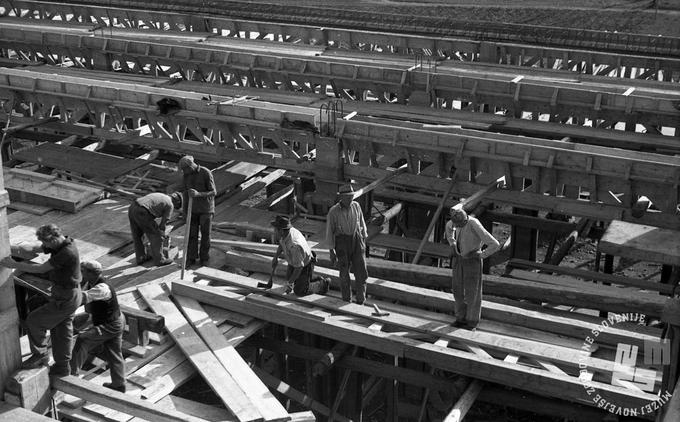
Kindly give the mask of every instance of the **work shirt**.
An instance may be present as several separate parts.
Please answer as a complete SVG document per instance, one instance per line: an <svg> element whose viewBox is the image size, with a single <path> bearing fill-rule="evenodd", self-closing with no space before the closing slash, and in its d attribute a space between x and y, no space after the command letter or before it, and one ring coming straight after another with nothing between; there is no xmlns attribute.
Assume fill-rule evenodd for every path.
<svg viewBox="0 0 680 422"><path fill-rule="evenodd" d="M91 288L82 292L83 298L83 302L85 305L85 310L92 315L92 321L95 326L113 322L117 320L120 316L120 308L117 299L117 295L101 276L99 279L95 281L95 285Z"/></svg>
<svg viewBox="0 0 680 422"><path fill-rule="evenodd" d="M288 235L280 240L279 244L281 245L285 258L289 266L300 268L309 264L312 259L312 252L303 234L297 229L292 227L289 231Z"/></svg>
<svg viewBox="0 0 680 422"><path fill-rule="evenodd" d="M204 197L197 197L193 198L192 210L192 214L215 213L215 203L214 199L216 194L216 187L212 172L208 169L199 165L195 171L187 175L183 175L183 191L185 192L187 201L184 201L184 211L186 215L188 204L188 189L194 189L200 193L211 192L210 196Z"/></svg>
<svg viewBox="0 0 680 422"><path fill-rule="evenodd" d="M498 241L489 233L475 217L468 216L468 222L462 227L454 227L451 221L447 221L445 228L445 238L449 244L455 248L457 253L464 256L474 251L480 251L483 245L487 245L487 250L484 255L488 256L493 253L498 245Z"/></svg>
<svg viewBox="0 0 680 422"><path fill-rule="evenodd" d="M327 217L326 236L326 241L331 249L335 249L335 236L340 235L350 235L359 234L363 239L367 238L367 228L360 205L356 201L352 201L349 207L345 208L339 203L335 204L330 210Z"/></svg>
<svg viewBox="0 0 680 422"><path fill-rule="evenodd" d="M79 255L78 251L72 238L66 237L64 242L55 249L43 247L43 252L50 255L48 262L53 268L48 272L49 279L57 287L63 289L71 289L78 288L82 279Z"/></svg>
<svg viewBox="0 0 680 422"><path fill-rule="evenodd" d="M170 216L174 207L170 196L162 193L151 193L135 200L138 205L146 209L155 218L159 218L163 217L169 219Z"/></svg>

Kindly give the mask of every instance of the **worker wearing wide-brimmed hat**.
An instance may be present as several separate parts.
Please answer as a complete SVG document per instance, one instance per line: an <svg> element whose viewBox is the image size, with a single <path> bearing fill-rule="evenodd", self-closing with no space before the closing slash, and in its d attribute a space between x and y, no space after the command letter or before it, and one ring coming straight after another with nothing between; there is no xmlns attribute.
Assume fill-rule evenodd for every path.
<svg viewBox="0 0 680 422"><path fill-rule="evenodd" d="M351 302L352 288L349 272L351 267L355 277L354 289L356 303L363 304L365 300L367 272L365 257L367 229L362 210L360 206L354 199L354 190L351 184L341 185L338 191L339 202L330 209L327 218L326 242L328 242L331 261L336 262L340 274L342 299Z"/></svg>
<svg viewBox="0 0 680 422"><path fill-rule="evenodd" d="M300 231L293 227L288 217L279 215L271 223L275 230L275 237L278 243L278 247L272 262L272 271L268 283L258 283L259 288L271 288L273 284L273 276L278 263L279 256L283 253L288 264L286 276L287 282L286 293L294 292L298 297L316 293L322 295L327 293L330 281L320 277L314 278L314 267L316 260L316 256L309 246L305 237Z"/></svg>
<svg viewBox="0 0 680 422"><path fill-rule="evenodd" d="M475 217L469 215L459 206L453 206L450 211L450 219L445 226L445 237L451 247L450 253L452 272L452 288L454 299L454 308L456 319L454 326L459 327L475 328L479 322L481 315L482 285L482 260L496 252L499 247L499 242L482 225Z"/></svg>

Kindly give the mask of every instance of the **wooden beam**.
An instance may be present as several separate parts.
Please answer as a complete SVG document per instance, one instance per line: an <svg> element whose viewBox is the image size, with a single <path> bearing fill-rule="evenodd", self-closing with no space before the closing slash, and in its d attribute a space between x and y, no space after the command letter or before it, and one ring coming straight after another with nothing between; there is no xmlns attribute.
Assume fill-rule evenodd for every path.
<svg viewBox="0 0 680 422"><path fill-rule="evenodd" d="M429 237L437 222L445 204L456 182L456 172L451 179L449 186L443 195L432 218L431 219L423 237L420 242L414 257L412 261L413 264L417 264L419 260L425 246L429 239Z"/></svg>
<svg viewBox="0 0 680 422"><path fill-rule="evenodd" d="M570 400L593 405L589 399L581 382L576 377L554 374L544 370L482 358L473 354L449 348L444 348L383 333L333 318L326 312L327 317L321 323L317 320L306 318L303 314L310 311L289 303L286 311L278 305L279 301L262 298L257 301L248 300L244 301L242 296L225 290L183 282L174 282L172 286L173 293L192 297L200 301L247 314L305 331L347 342L394 355L425 362L434 362L443 369L488 381L497 382L513 387L538 391L546 395L565 398ZM593 381L595 388L604 392L613 399L622 400L633 405L645 403L653 395L637 393L632 397L627 389Z"/></svg>
<svg viewBox="0 0 680 422"><path fill-rule="evenodd" d="M89 381L73 376L67 376L65 377L54 377L51 381L53 388L63 392L86 400L99 405L125 413L131 413L146 420L153 422L207 422L200 418L184 414L117 391L109 389Z"/></svg>
<svg viewBox="0 0 680 422"><path fill-rule="evenodd" d="M166 327L170 335L187 356L202 376L231 412L242 422L264 420L250 399L246 396L237 383L218 360L177 308L170 300L168 294L158 285L146 285L137 289L152 310L158 314L163 315L166 320Z"/></svg>
<svg viewBox="0 0 680 422"><path fill-rule="evenodd" d="M363 195L368 193L372 191L378 187L384 185L388 181L397 176L408 171L408 164L405 164L400 167L392 171L383 177L368 184L359 189L354 192L353 199L356 199Z"/></svg>
<svg viewBox="0 0 680 422"><path fill-rule="evenodd" d="M247 397L256 398L252 404L267 422L287 421L291 418L286 410L254 373L250 369L247 364L234 348L227 341L218 328L211 320L200 304L194 299L178 296L176 302L187 319L201 336L203 340Z"/></svg>

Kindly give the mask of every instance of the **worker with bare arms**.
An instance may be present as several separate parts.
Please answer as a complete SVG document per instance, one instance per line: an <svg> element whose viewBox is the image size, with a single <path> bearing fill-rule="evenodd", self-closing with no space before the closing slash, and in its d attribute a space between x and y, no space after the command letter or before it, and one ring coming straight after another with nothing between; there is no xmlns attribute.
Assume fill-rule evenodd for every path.
<svg viewBox="0 0 680 422"><path fill-rule="evenodd" d="M329 248L331 262L334 266L336 260L340 276L341 292L343 300L351 302L352 288L349 272L351 267L355 277L354 289L355 293L355 303L364 304L366 297L366 281L368 277L365 258L367 232L367 228L361 207L358 202L354 201L354 188L348 184L340 187L338 191L340 199L329 211L327 218L326 238Z"/></svg>
<svg viewBox="0 0 680 422"><path fill-rule="evenodd" d="M125 325L125 318L120 309L115 291L106 281L102 275L102 265L96 261L86 261L81 263L82 279L82 301L88 314L76 316L76 329L80 330L73 351L73 357L71 367L72 374L77 375L79 370L87 358L90 351L102 344L109 368L112 382L103 384L104 387L122 392L126 392L125 379L125 365L122 350L122 338Z"/></svg>
<svg viewBox="0 0 680 422"><path fill-rule="evenodd" d="M478 324L481 317L482 285L482 260L496 252L500 246L498 241L489 233L475 217L468 215L460 206L453 206L450 211L450 219L445 226L445 237L451 247L450 254L452 273L452 288L454 299L454 308L456 319L454 326L474 329Z"/></svg>
<svg viewBox="0 0 680 422"><path fill-rule="evenodd" d="M31 369L47 365L49 361L47 335L47 330L50 330L53 357L55 362L48 373L53 376L65 376L70 374L70 364L73 341L73 321L76 309L81 305L81 292L80 287L81 275L79 254L73 239L64 235L59 227L53 224L48 224L37 228L36 235L41 244L29 248L21 247L28 252L50 254L49 259L41 264L29 262L18 262L9 257L0 260L0 265L29 273L47 274L52 283L51 296L47 303L31 312L26 319L26 324L32 356L22 364L22 368Z"/></svg>
<svg viewBox="0 0 680 422"><path fill-rule="evenodd" d="M275 230L275 238L278 243L278 247L272 262L272 272L268 283L258 283L258 288L271 288L273 284L273 278L278 262L279 256L283 253L288 264L286 276L287 284L285 293L293 292L296 296L304 296L310 294L318 294L325 295L328 290L330 281L320 277L314 277L314 268L316 261L316 256L309 246L306 239L302 233L291 225L290 219L285 216L277 216L271 223Z"/></svg>

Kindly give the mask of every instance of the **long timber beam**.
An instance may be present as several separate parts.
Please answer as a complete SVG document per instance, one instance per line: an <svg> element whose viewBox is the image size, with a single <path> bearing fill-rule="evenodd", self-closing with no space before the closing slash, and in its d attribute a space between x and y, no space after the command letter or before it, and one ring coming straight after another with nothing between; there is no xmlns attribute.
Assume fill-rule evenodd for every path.
<svg viewBox="0 0 680 422"><path fill-rule="evenodd" d="M504 110L511 115L522 117L524 113L548 115L551 121L561 121L589 119L604 128L607 121L612 128L618 122L647 125L659 132L663 126L673 130L680 126L680 90L673 84L630 79L625 87L606 78L583 77L573 78L568 74L531 70L524 68L511 69L480 64L447 62L436 67L414 66L412 60L389 56L327 55L320 51L309 53L290 48L252 53L243 50L258 44L236 46L220 40L198 35L193 38L159 34L118 33L110 36L93 36L89 28L35 29L24 27L18 32L15 23L0 25L0 42L5 49L15 50L23 57L33 55L56 64L67 58L76 65L92 69L109 70L117 67L132 73L169 75L179 73L182 78L254 87L323 93L331 91L338 97L358 100L369 96L384 102L394 99L402 103L410 102L416 92L427 97L419 102L447 109L457 107L453 102L461 101L475 106L486 105L492 110Z"/></svg>
<svg viewBox="0 0 680 422"><path fill-rule="evenodd" d="M172 283L173 294L191 297L205 303L231 310L236 312L249 314L255 312L263 319L305 331L401 357L409 358L424 362L436 362L437 367L456 373L531 391L539 391L543 394L562 398L586 404L594 405L578 377L553 373L547 370L504 362L502 359L486 358L473 353L416 341L370 329L358 324L346 322L333 316L327 312L312 308L314 318L308 317L304 309L311 310L297 305L288 306L289 311L282 311L278 300L266 298L254 300L242 300L243 296L211 287L201 286L191 283ZM657 396L649 394L631 395L627 389L593 381L593 386L609 397L637 406Z"/></svg>
<svg viewBox="0 0 680 422"><path fill-rule="evenodd" d="M211 161L241 160L309 172L318 178L333 182L338 178L327 179L329 169L343 168L346 176L371 179L376 173L405 161L410 172L394 177L388 185L404 187L422 180L424 191L442 193L453 168L460 183L481 185L504 174L512 193L507 200L525 201L540 208L552 209L561 202L563 186L574 186L587 195L587 201L572 198L583 212L578 214L599 218L606 208L614 218L627 219L632 205L640 194L649 197L658 211L637 221L642 223L652 218L660 227L676 228L680 173L680 158L540 139L453 128L445 132L414 127L399 120L376 119L359 115L350 120L325 121L317 103L290 105L299 98L293 95L278 103L224 95L214 86L189 83L185 90L181 82L170 85L152 78L139 77L129 80L122 74L120 81L112 81L112 72L94 76L89 72L36 67L29 69L0 69L0 93L7 107L13 104L15 113L38 119L52 116L58 109L61 124L77 128L88 127L94 133L124 142L178 152L199 152ZM170 99L177 103L176 109L164 110L158 104ZM314 150L317 160L305 161L302 157ZM322 136L330 125L335 129L329 136ZM454 189L454 195L461 195L460 189Z"/></svg>
<svg viewBox="0 0 680 422"><path fill-rule="evenodd" d="M0 12L7 16L48 20L58 19L63 22L93 24L100 28L114 26L128 28L202 32L215 33L237 38L250 37L257 39L322 46L335 49L370 50L375 52L423 55L427 61L428 56L447 57L464 61L499 63L559 69L588 74L604 74L617 77L680 81L680 68L671 48L661 48L657 38L650 49L643 49L625 54L615 51L603 50L604 42L594 43L589 49L582 44L562 47L483 40L473 36L468 39L440 36L430 36L348 29L320 26L236 19L225 17L207 16L145 10L133 10L99 6L41 2L0 0ZM640 36L628 37L628 44L633 40L639 40Z"/></svg>

